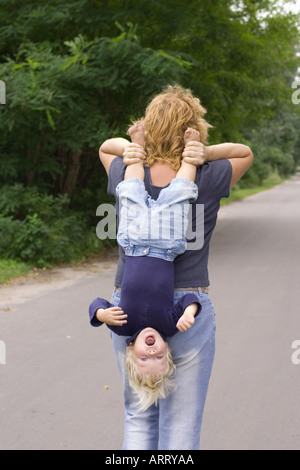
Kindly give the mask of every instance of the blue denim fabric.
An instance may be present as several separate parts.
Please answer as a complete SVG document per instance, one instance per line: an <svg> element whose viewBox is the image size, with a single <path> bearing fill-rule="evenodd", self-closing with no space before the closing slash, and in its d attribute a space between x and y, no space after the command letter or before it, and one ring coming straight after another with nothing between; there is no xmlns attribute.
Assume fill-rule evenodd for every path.
<svg viewBox="0 0 300 470"><path fill-rule="evenodd" d="M200 436L203 413L215 352L215 326L214 307L208 295L199 289L198 296L202 306L202 310L193 327L184 333L179 333L172 337L167 339L172 352L173 359L176 365L176 390L165 399L160 400L158 406L153 406L144 412L137 411L136 406L138 401L136 396L129 385L124 362L126 347L126 338L112 333L112 338L118 365L124 383L125 417L125 430L123 450L198 450L200 445ZM121 292L119 291L114 293L111 303L117 306L120 301ZM184 295L187 291L174 291L174 304Z"/></svg>
<svg viewBox="0 0 300 470"><path fill-rule="evenodd" d="M186 237L190 204L198 198L198 188L196 184L184 178L174 178L169 186L161 191L157 200L152 199L147 192L143 181L133 178L121 182L117 187L116 192L120 202L120 218L118 232L118 242L124 249L126 256L151 256L161 258L170 261L174 261L175 257L185 252L187 246Z"/></svg>

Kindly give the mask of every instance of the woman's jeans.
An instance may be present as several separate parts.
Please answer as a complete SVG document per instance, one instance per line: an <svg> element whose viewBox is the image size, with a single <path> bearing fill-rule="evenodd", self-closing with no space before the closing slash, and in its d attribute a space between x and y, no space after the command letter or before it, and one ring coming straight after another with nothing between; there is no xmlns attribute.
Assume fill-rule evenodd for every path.
<svg viewBox="0 0 300 470"><path fill-rule="evenodd" d="M138 402L137 397L129 386L124 360L126 351L126 338L112 333L114 347L119 369L121 373L124 385L125 415L125 433L123 450L198 450L200 445L200 435L203 413L215 351L215 326L214 307L208 295L199 289L198 295L202 306L202 310L193 327L184 333L179 332L174 336L167 339L176 367L176 390L166 398L159 401L158 406L154 405L144 412L138 411L136 407ZM121 291L116 291L113 296L112 303L117 306L120 301ZM186 291L174 291L174 304L186 293Z"/></svg>

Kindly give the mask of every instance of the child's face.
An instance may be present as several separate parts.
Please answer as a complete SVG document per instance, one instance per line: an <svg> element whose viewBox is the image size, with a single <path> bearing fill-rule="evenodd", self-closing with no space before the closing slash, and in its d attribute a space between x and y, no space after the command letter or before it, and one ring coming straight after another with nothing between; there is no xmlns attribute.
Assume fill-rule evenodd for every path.
<svg viewBox="0 0 300 470"><path fill-rule="evenodd" d="M158 332L152 328L146 328L138 335L133 346L129 346L133 352L133 358L137 365L140 372L149 375L154 375L165 374L168 366L167 361L167 344Z"/></svg>

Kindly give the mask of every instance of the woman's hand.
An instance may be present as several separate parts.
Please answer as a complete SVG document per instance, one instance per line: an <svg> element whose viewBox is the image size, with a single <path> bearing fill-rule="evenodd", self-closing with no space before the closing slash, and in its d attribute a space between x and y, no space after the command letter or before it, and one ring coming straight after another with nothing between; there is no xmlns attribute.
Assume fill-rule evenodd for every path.
<svg viewBox="0 0 300 470"><path fill-rule="evenodd" d="M144 147L138 144L134 143L128 143L124 149L123 154L123 160L124 164L129 165L143 161L146 159L146 153Z"/></svg>
<svg viewBox="0 0 300 470"><path fill-rule="evenodd" d="M187 143L185 147L182 155L185 162L192 164L196 166L200 166L204 164L207 160L207 153L206 146L204 145L200 142L195 141L191 141Z"/></svg>

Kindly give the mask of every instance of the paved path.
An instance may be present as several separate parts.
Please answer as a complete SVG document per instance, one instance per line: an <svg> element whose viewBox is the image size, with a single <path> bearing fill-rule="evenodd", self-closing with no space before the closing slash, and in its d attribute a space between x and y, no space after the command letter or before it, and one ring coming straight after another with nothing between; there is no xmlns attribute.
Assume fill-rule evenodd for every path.
<svg viewBox="0 0 300 470"><path fill-rule="evenodd" d="M300 449L300 408L299 403L300 381L300 367L293 364L291 358L294 351L291 346L295 339L300 341L300 178L294 178L284 184L223 208L213 241L211 253L211 281L214 288L210 291L216 307L217 323L217 352L203 426L202 449Z"/></svg>
<svg viewBox="0 0 300 470"><path fill-rule="evenodd" d="M217 353L203 422L202 449L300 449L300 408L299 403L300 365L292 365L292 342L300 339L299 290L300 278L300 179L294 179L270 190L250 197L222 208L211 246L210 272L212 285L211 294L216 308L217 324ZM0 365L0 449L117 449L121 447L123 430L122 386L113 355L108 330L91 328L88 323L87 305L100 291L105 296L110 296L116 267L114 258L88 268L54 270L45 282L30 280L21 285L0 288L0 340L6 342L6 365Z"/></svg>

